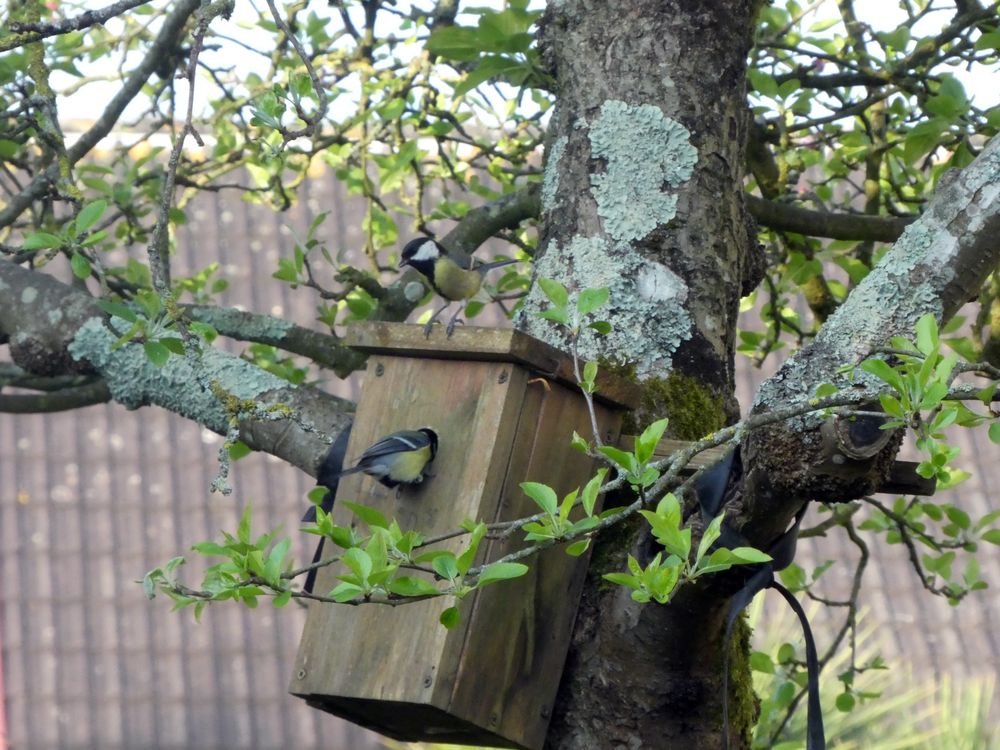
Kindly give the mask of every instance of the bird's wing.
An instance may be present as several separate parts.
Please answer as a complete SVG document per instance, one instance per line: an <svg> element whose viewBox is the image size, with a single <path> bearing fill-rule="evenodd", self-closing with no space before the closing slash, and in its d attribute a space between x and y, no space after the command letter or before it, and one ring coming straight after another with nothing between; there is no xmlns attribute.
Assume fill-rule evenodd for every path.
<svg viewBox="0 0 1000 750"><path fill-rule="evenodd" d="M363 461L367 462L394 453L416 450L429 445L429 439L424 433L414 430L404 430L385 436L367 449L362 455L359 462Z"/></svg>
<svg viewBox="0 0 1000 750"><path fill-rule="evenodd" d="M520 262L516 259L506 259L508 260L495 261L477 265L472 268L483 275L493 269Z"/></svg>

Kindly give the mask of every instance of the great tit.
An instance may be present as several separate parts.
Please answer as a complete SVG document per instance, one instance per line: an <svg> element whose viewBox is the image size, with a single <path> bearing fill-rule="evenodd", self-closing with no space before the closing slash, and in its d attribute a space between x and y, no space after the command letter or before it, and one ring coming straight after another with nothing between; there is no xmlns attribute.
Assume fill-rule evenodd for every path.
<svg viewBox="0 0 1000 750"><path fill-rule="evenodd" d="M339 472L333 479L359 472L369 475L386 487L393 488L401 484L416 484L422 482L436 454L438 445L437 432L427 427L416 430L403 430L392 433L382 438L365 450L355 466Z"/></svg>
<svg viewBox="0 0 1000 750"><path fill-rule="evenodd" d="M415 484L422 481L437 451L438 439L436 432L429 428L399 431L385 436L367 449L354 467L342 470L351 429L349 425L335 440L318 471L317 484L328 490L320 506L325 512L331 513L340 478L360 471L374 477L385 486L393 488L401 484ZM318 569L311 569L307 575L303 588L304 593L312 593ZM324 546L324 537L320 537L312 561L313 565L321 560ZM307 523L316 523L316 506L311 506L301 520Z"/></svg>
<svg viewBox="0 0 1000 750"><path fill-rule="evenodd" d="M420 237L410 241L404 246L398 267L411 266L425 277L436 292L448 302L435 312L425 327L425 334L429 336L435 320L452 302L471 299L481 288L484 275L489 271L518 261L513 259L482 264L468 269L462 267L440 244L426 237ZM452 317L447 326L447 336L452 335L458 316L461 311L461 307Z"/></svg>

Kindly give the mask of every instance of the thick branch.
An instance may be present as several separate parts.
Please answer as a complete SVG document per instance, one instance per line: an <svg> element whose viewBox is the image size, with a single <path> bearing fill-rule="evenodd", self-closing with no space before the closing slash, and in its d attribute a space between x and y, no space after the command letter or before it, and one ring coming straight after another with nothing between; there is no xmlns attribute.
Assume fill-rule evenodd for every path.
<svg viewBox="0 0 1000 750"><path fill-rule="evenodd" d="M748 194L746 198L749 210L759 224L775 230L795 232L809 236L843 240L894 242L914 219L898 218L840 213L830 213L807 209L787 203L778 203Z"/></svg>
<svg viewBox="0 0 1000 750"><path fill-rule="evenodd" d="M855 364L888 343L891 336L910 336L919 317L930 312L941 322L949 319L981 286L987 275L1000 263L1000 171L1000 138L994 138L973 162L947 184L941 185L921 217L908 227L888 253L824 325L813 342L790 359L777 374L763 384L755 400L755 412L768 411L781 404L809 397L821 382L847 385L839 371L843 365ZM892 443L875 462L841 462L836 477L828 470L828 441L819 436L817 420L798 420L748 437L745 463L752 468L747 480L748 507L743 510L750 523L745 529L752 541L765 542L780 533L803 502L813 499L840 502L862 496L874 478L870 473L888 465L896 446Z"/></svg>
<svg viewBox="0 0 1000 750"><path fill-rule="evenodd" d="M0 413L26 414L31 413L46 413L71 410L110 401L111 393L106 383L101 380L89 384L46 393L18 395L0 395Z"/></svg>
<svg viewBox="0 0 1000 750"><path fill-rule="evenodd" d="M225 308L203 305L191 305L184 308L193 320L209 324L222 335L233 339L270 345L290 353L307 357L319 365L333 371L342 378L363 367L367 357L344 346L337 337L290 323L281 319L266 315Z"/></svg>
<svg viewBox="0 0 1000 750"><path fill-rule="evenodd" d="M541 213L540 184L533 184L516 192L504 196L489 204L470 210L446 236L442 238L442 243L450 250L460 253L471 254L482 244L501 230L515 227L525 220L536 217Z"/></svg>
<svg viewBox="0 0 1000 750"><path fill-rule="evenodd" d="M340 432L349 421L350 404L314 388L297 388L242 359L210 347L204 347L193 365L187 357L173 356L160 368L148 360L141 344L134 342L115 347L121 331L113 330L94 299L85 292L69 286L44 273L25 269L0 259L0 336L7 335L13 362L31 374L56 375L85 372L101 375L114 400L132 409L153 404L165 408L221 434L229 434L232 423L238 425L241 439L252 448L274 455L314 475L328 450L330 437ZM221 394L200 388L199 382L210 382Z"/></svg>

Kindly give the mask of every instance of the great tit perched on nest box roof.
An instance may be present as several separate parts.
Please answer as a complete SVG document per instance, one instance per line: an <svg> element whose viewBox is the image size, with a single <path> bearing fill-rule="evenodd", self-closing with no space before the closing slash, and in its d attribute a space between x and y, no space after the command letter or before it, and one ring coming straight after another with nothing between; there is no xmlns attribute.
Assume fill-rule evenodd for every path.
<svg viewBox="0 0 1000 750"><path fill-rule="evenodd" d="M429 336L435 320L452 302L472 299L481 287L484 275L490 270L518 262L515 258L483 264L464 269L438 242L426 237L420 237L410 241L404 246L398 268L406 266L412 267L424 276L436 292L448 302L437 310L425 326L425 334ZM461 308L452 317L447 326L447 335L451 337Z"/></svg>

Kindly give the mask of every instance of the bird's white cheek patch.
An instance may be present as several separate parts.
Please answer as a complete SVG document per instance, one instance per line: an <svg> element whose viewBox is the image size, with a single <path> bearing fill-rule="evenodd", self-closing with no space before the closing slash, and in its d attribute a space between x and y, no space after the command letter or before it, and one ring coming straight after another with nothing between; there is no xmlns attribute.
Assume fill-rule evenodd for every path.
<svg viewBox="0 0 1000 750"><path fill-rule="evenodd" d="M411 260L419 261L432 260L439 257L440 253L435 242L431 240L428 240L420 246L415 254L413 255Z"/></svg>

